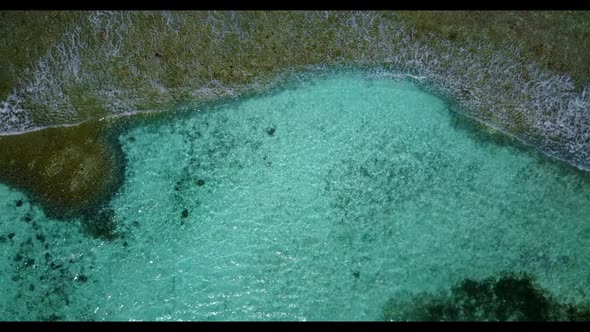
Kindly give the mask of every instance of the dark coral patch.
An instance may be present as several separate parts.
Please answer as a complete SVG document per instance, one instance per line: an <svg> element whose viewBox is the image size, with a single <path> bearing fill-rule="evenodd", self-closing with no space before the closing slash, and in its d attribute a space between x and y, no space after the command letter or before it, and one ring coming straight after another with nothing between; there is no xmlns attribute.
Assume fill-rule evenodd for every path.
<svg viewBox="0 0 590 332"><path fill-rule="evenodd" d="M276 127L272 126L274 127L270 127L266 129L266 133L270 136L274 136L276 131Z"/></svg>
<svg viewBox="0 0 590 332"><path fill-rule="evenodd" d="M36 239L41 242L45 242L45 236L43 234L39 233L37 234L36 235Z"/></svg>
<svg viewBox="0 0 590 332"><path fill-rule="evenodd" d="M82 274L78 275L75 279L76 281L80 283L84 283L88 281L88 277L86 275Z"/></svg>
<svg viewBox="0 0 590 332"><path fill-rule="evenodd" d="M118 237L116 230L117 226L114 219L114 210L110 208L104 208L99 211L92 214L86 215L82 222L82 228L84 233L94 238L108 241L112 241Z"/></svg>
<svg viewBox="0 0 590 332"><path fill-rule="evenodd" d="M396 298L391 300L385 308L385 320L421 321L522 321L587 320L590 316L590 306L586 305L575 306L558 302L553 296L536 284L531 276L526 274L503 274L482 280L466 279L452 287L450 293L442 292L435 294L425 293L414 295L408 298Z"/></svg>
<svg viewBox="0 0 590 332"><path fill-rule="evenodd" d="M25 267L31 267L35 265L35 260L31 258L27 258L25 261Z"/></svg>

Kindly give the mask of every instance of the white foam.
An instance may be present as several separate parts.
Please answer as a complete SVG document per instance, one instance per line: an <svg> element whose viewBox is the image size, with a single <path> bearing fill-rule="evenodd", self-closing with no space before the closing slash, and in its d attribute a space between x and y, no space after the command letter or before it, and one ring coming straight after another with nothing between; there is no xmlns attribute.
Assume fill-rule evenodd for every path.
<svg viewBox="0 0 590 332"><path fill-rule="evenodd" d="M453 99L475 118L484 123L491 123L509 133L515 117L525 122L528 132L511 133L520 139L536 146L546 153L568 161L581 168L590 169L590 105L589 86L577 92L570 77L541 69L534 64L525 62L515 46L499 50L481 41L473 44L471 50L447 40L438 40L431 36L418 38L415 30L400 21L386 19L373 12L304 12L306 24L278 25L275 33L288 35L298 30L310 40L325 39L328 30L335 36L326 44L341 47L343 41L354 41L360 45L357 57L347 64L354 66L384 68L379 75L412 78L438 95ZM135 65L137 60L161 41L184 37L186 51L198 52L191 48L202 40L203 25L208 27L213 38L209 46L213 52L226 52L230 36L236 36L245 47L255 47L252 27L240 23L248 19L244 13L211 12L202 14L201 20L188 19L188 14L163 12L94 12L66 29L62 39L21 76L10 97L3 104L0 114L0 133L15 133L87 121L88 112L80 112L69 98L71 89L83 87L113 115L129 114L128 110L145 103L145 96L149 91L158 94L161 105L169 105L173 95L179 92L197 101L237 96L246 91L259 91L273 87L272 82L263 82L255 77L252 84L229 85L219 82L211 74L199 69L203 76L183 80L184 85L176 90L162 86L159 70L142 71ZM111 60L137 79L129 82L116 81L117 74L107 65ZM140 35L150 37L130 43L127 38L137 38L137 21L155 22ZM202 64L200 59L195 59L186 73L196 73ZM104 34L102 39L91 47L88 39L94 35ZM285 54L297 52L297 45L285 44ZM286 71L301 70L305 67L286 68ZM331 60L343 65L342 57ZM326 23L335 16L336 22Z"/></svg>

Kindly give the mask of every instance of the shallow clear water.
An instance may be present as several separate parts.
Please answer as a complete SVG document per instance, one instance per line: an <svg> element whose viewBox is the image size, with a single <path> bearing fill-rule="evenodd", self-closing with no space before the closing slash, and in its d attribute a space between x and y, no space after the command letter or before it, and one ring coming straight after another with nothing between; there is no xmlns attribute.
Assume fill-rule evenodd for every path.
<svg viewBox="0 0 590 332"><path fill-rule="evenodd" d="M31 205L24 194L0 184L0 320L60 319L69 320L378 320L387 301L406 292L436 291L465 278L484 278L501 271L529 271L541 285L563 300L571 302L587 301L590 282L590 188L587 177L527 150L486 141L463 127L449 112L445 102L404 81L345 74L303 83L281 91L136 127L119 136L128 160L125 183L111 204L121 238L109 243L83 236L78 223L47 220L40 208Z"/></svg>

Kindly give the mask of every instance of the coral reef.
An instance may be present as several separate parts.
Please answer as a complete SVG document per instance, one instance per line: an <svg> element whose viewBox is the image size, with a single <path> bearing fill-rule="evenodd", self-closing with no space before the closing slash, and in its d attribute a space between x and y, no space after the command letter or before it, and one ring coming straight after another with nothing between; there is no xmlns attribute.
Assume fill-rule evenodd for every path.
<svg viewBox="0 0 590 332"><path fill-rule="evenodd" d="M586 321L590 319L590 307L586 305L576 305L560 302L537 285L532 276L525 274L504 273L499 275L482 280L466 279L451 287L450 292L441 291L437 294L423 293L392 299L386 306L384 313L384 320L407 321L564 321Z"/></svg>
<svg viewBox="0 0 590 332"><path fill-rule="evenodd" d="M42 205L48 215L59 218L69 218L92 214L100 205L107 201L122 181L124 161L120 148L114 140L108 138L102 125L97 122L90 122L78 126L46 129L15 136L0 136L0 178L7 183L28 192L34 200Z"/></svg>

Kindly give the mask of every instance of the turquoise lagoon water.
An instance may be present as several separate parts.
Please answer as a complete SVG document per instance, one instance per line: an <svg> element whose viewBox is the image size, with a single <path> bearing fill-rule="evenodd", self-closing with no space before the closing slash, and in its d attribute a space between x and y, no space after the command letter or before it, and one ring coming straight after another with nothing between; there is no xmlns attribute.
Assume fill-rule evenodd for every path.
<svg viewBox="0 0 590 332"><path fill-rule="evenodd" d="M379 320L387 300L410 293L441 290L465 278L484 278L503 271L529 271L540 285L565 302L587 302L590 283L590 183L587 175L542 157L532 150L495 142L466 127L465 121L450 113L447 104L409 82L350 73L298 83L279 91L136 126L120 134L119 140L127 157L126 179L110 206L119 237L110 242L84 236L79 223L51 220L21 192L0 184L0 319L11 320Z"/></svg>

